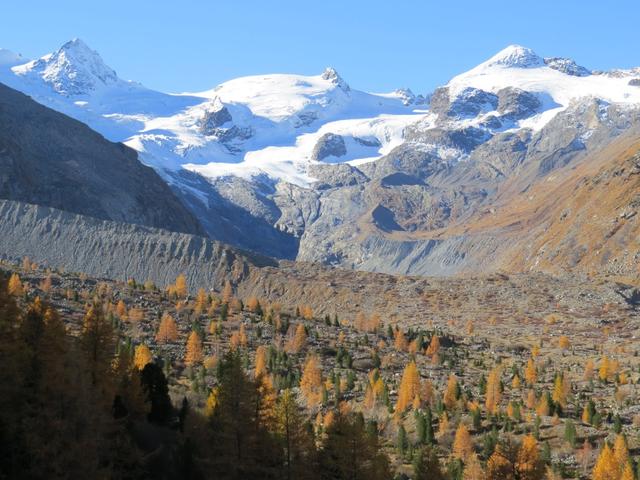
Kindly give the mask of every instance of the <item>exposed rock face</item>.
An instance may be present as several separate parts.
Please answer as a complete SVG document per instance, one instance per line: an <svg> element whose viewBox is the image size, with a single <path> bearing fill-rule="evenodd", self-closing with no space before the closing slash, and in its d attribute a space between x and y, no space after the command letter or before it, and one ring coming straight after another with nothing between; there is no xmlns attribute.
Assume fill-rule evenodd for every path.
<svg viewBox="0 0 640 480"><path fill-rule="evenodd" d="M450 105L448 113L450 117L462 118L475 117L481 113L495 110L498 104L498 99L495 94L474 88L466 88L455 97Z"/></svg>
<svg viewBox="0 0 640 480"><path fill-rule="evenodd" d="M342 77L338 73L334 68L328 66L322 74L322 78L330 81L344 91L345 93L350 91L350 87Z"/></svg>
<svg viewBox="0 0 640 480"><path fill-rule="evenodd" d="M312 158L317 161L322 161L329 157L343 157L347 152L345 142L342 136L331 133L325 133L318 141L312 153Z"/></svg>
<svg viewBox="0 0 640 480"><path fill-rule="evenodd" d="M496 110L498 103L498 98L495 94L474 88L466 88L455 96L455 98L451 98L448 87L439 87L434 93L431 99L430 107L433 112L446 117L462 119L475 117L481 113Z"/></svg>
<svg viewBox="0 0 640 480"><path fill-rule="evenodd" d="M208 135L215 135L218 128L222 126L226 123L232 121L232 117L226 106L217 101L213 103L213 108L206 112L200 123L200 129L203 134Z"/></svg>
<svg viewBox="0 0 640 480"><path fill-rule="evenodd" d="M435 128L408 135L411 140L419 140L421 143L435 145L439 147L452 148L464 153L468 153L489 139L490 135L484 130L472 126L460 129L451 129Z"/></svg>
<svg viewBox="0 0 640 480"><path fill-rule="evenodd" d="M431 275L444 275L495 268L503 259L505 244L517 245L522 234L510 237L514 233L508 228L497 228L479 233L465 233L467 222L478 216L489 219L500 205L509 204L513 195L518 195L546 182L547 176L585 161L590 152L610 143L634 125L640 125L640 112L594 100L588 100L577 104L560 114L538 133L523 128L516 132L498 133L480 143L474 140L474 134L437 129L417 130L406 133L410 141L398 147L378 161L354 167L346 165L341 172L334 166L320 168L313 173L320 181L313 202L318 212L307 218L304 231L300 237L298 260L321 262L337 266L392 273ZM537 102L529 93L520 91L502 92L504 114L530 115ZM428 146L429 142L444 145L466 153L465 161L448 162ZM519 217L513 216L511 225L518 225ZM341 180L348 171L351 182ZM280 207L284 213L289 208L283 203Z"/></svg>
<svg viewBox="0 0 640 480"><path fill-rule="evenodd" d="M152 225L174 230L202 232L193 218L199 218L206 234L222 242L283 259L319 262L335 266L400 274L445 275L498 268L505 258L505 249L529 237L527 248L534 242L527 229L533 225L541 236L545 231L534 215L525 226L518 212L500 213L518 197L526 206L530 191L544 197L555 175L578 167L596 150L608 144L640 122L640 109L591 99L577 101L540 128L547 117L530 118L555 106L548 94L512 88L491 92L464 86L488 83L453 83L436 90L430 99L430 109L419 121L401 129L389 129L377 119L368 120L367 128L341 129L321 136L310 156L316 162L302 163L300 176L317 180L304 187L276 180L258 171L251 176L205 178L189 171L159 171L171 187L160 191L129 149L89 138L86 133L64 125L64 132L37 136L50 125L30 124L29 114L16 118L0 96L0 119L9 126L0 131L0 194L10 198L47 205L103 219ZM254 135L257 143L262 132L243 125L244 112L237 104L213 101L201 121L199 130L241 159L245 142ZM542 59L526 49L514 45L489 61L498 66L521 69L544 65L571 75L584 76L584 69L565 59ZM544 244L528 251L526 259L515 263L523 270L541 259L549 264L574 247L581 253L569 262L579 266L586 245L573 236L557 245L551 255ZM330 92L331 115L340 115L343 99L358 96L332 68L322 75L334 85L322 86ZM111 243L122 227L110 228L98 235L100 242L90 236L56 233L70 245L82 241L119 252ZM304 135L315 121L325 121L323 106L294 113L286 120ZM339 163L356 151L371 152L384 146L385 155L374 162ZM162 262L171 263L171 273L136 269L135 277L155 276L161 282L179 272L180 264L160 255ZM620 213L625 224L619 230L628 235L639 201L634 197ZM96 225L81 218L62 222L71 233L71 224L95 233ZM394 93L408 106L422 102L407 89ZM198 254L183 261L206 262L219 259ZM81 260L96 271L106 266L86 257ZM193 265L193 278L204 284L219 275L199 277ZM165 244L164 234L146 232L158 244ZM279 290L278 286L260 276L264 289ZM180 238L190 245L211 245L201 240ZM546 212L551 205L538 201L538 212ZM576 204L562 219L576 217ZM141 234L124 232L144 245ZM255 270L234 264L225 269ZM561 188L549 196L549 203L561 193ZM553 80L561 74L544 69ZM58 214L49 212L44 217L60 219ZM65 245L59 248L66 256L71 254ZM153 256L153 247L140 253ZM67 156L67 149L83 154ZM16 215L10 214L7 221L15 223ZM618 72L620 79L632 73ZM118 264L120 273L129 267ZM49 162L51 150L57 155Z"/></svg>
<svg viewBox="0 0 640 480"><path fill-rule="evenodd" d="M317 179L313 189L318 191L366 183L368 180L367 176L359 169L348 164L342 163L334 164L312 165L309 171L310 175Z"/></svg>
<svg viewBox="0 0 640 480"><path fill-rule="evenodd" d="M427 102L425 98L422 94L416 95L414 94L411 89L407 88L403 88L395 91L395 93L402 99L404 106L413 105L417 105L415 106L423 105Z"/></svg>
<svg viewBox="0 0 640 480"><path fill-rule="evenodd" d="M498 91L498 103L497 110L502 116L512 120L519 120L534 115L541 106L541 103L535 94L514 88L506 88Z"/></svg>
<svg viewBox="0 0 640 480"><path fill-rule="evenodd" d="M274 224L283 214L272 197L275 191L273 185L268 183L252 183L237 177L222 178L212 184L202 177L186 170L182 170L171 174L179 176L174 182L170 182L177 196L201 221L205 231L213 239L242 248L278 258L295 259L298 249L298 240L294 234Z"/></svg>
<svg viewBox="0 0 640 480"><path fill-rule="evenodd" d="M201 226L191 213L185 208L154 170L141 164L135 151L123 145L110 142L80 122L40 105L21 93L0 84L0 198L15 200L49 206L98 218L145 225L190 233L203 233Z"/></svg>
<svg viewBox="0 0 640 480"><path fill-rule="evenodd" d="M578 76L587 76L592 74L592 72L586 68L579 65L571 59L556 57L549 57L544 59L544 63L549 67L556 70L560 71L569 75Z"/></svg>

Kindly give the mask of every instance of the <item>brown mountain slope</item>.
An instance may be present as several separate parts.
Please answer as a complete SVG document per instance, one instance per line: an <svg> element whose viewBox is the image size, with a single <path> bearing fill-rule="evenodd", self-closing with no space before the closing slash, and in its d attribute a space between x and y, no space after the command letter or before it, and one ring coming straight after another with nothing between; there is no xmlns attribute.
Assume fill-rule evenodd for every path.
<svg viewBox="0 0 640 480"><path fill-rule="evenodd" d="M590 157L576 169L547 177L528 192L518 196L504 212L509 216L514 217L530 198L531 206L525 210L521 220L521 239L512 246L504 261L505 267L517 270L536 269L548 271L559 271L573 269L596 274L605 273L637 276L640 271L640 222L638 214L640 209L640 141L635 137L620 140Z"/></svg>
<svg viewBox="0 0 640 480"><path fill-rule="evenodd" d="M360 225L362 231L377 231L380 236L393 241L414 242L433 241L449 255L453 254L465 260L458 272L482 272L500 270L511 272L524 272L533 270L557 273L573 272L595 274L610 274L638 277L640 260L640 134L633 132L611 142L576 162L539 177L529 184L523 184L517 176L502 184L492 201L470 216L437 230L409 232L379 232L375 225L364 222Z"/></svg>
<svg viewBox="0 0 640 480"><path fill-rule="evenodd" d="M493 261L495 267L510 271L540 270L557 273L572 271L595 274L604 273L637 277L640 260L640 222L637 214L640 207L640 142L637 135L630 135L613 142L601 150L585 157L579 164L559 169L544 177L524 191L515 194L507 184L493 204L463 224L459 224L438 233L435 238L443 239L455 235L483 238L497 238L502 240L504 246Z"/></svg>

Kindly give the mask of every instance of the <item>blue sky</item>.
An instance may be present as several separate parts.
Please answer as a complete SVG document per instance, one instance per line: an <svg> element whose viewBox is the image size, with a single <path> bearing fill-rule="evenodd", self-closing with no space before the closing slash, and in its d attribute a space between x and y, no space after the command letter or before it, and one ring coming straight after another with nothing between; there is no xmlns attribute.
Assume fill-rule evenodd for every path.
<svg viewBox="0 0 640 480"><path fill-rule="evenodd" d="M516 43L530 47L542 56L568 56L593 69L640 66L640 41L637 35L640 7L637 1L543 0L535 2L519 1L402 1L354 0L310 2L284 0L248 1L183 0L179 2L140 0L91 2L86 0L27 1L7 0L1 8L0 46L34 58L57 48L68 39L79 37L99 52L121 77L139 81L149 87L166 91L194 91L207 89L233 77L264 73L319 74L326 66L333 65L354 88L372 91L389 91L399 87L409 87L417 93L425 93L444 83L451 77L476 65L509 44Z"/></svg>

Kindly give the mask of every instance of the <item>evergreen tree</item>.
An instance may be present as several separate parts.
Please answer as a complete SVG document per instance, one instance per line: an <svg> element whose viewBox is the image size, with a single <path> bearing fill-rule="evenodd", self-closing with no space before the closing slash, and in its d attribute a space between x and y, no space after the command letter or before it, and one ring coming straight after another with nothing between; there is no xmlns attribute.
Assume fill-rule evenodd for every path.
<svg viewBox="0 0 640 480"><path fill-rule="evenodd" d="M576 438L577 434L575 426L571 419L567 419L565 423L564 438L569 444L574 449L576 445Z"/></svg>
<svg viewBox="0 0 640 480"><path fill-rule="evenodd" d="M345 415L338 413L326 431L326 439L320 454L320 470L322 479L357 479L386 480L391 477L388 458L382 453L379 445L377 434L368 433L361 415L351 414Z"/></svg>
<svg viewBox="0 0 640 480"><path fill-rule="evenodd" d="M425 446L415 452L413 461L414 479L417 480L445 480L445 476L441 469L440 463L436 454L433 448L429 446Z"/></svg>
<svg viewBox="0 0 640 480"><path fill-rule="evenodd" d="M398 454L402 457L404 457L406 453L408 446L408 440L406 430L403 424L400 424L398 430L396 446Z"/></svg>
<svg viewBox="0 0 640 480"><path fill-rule="evenodd" d="M173 408L169 397L168 384L161 367L154 363L147 363L141 373L141 382L145 393L150 404L150 410L148 414L148 420L153 423L162 424L166 424L169 420L171 416Z"/></svg>

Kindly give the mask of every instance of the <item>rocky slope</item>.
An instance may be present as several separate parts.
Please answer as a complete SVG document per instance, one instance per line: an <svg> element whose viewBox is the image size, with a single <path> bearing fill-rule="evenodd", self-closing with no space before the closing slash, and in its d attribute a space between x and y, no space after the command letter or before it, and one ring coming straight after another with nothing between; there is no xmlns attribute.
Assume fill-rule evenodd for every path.
<svg viewBox="0 0 640 480"><path fill-rule="evenodd" d="M533 310L547 312L567 311L590 318L596 315L602 316L604 305L608 305L610 314L627 311L633 290L632 286L603 282L586 282L580 277L555 278L538 274L507 276L503 274L461 278L436 278L410 277L334 269L306 263L273 260L233 249L202 237L135 225L101 220L45 207L0 199L0 258L15 262L26 256L40 265L84 273L97 278L151 280L161 287L173 282L177 275L184 273L192 290L202 287L220 292L227 279L242 298L253 296L290 305L310 304L317 314L336 313L343 317L353 317L359 312L377 312L390 321L402 321L406 325L418 325L426 311L440 312L443 319L461 318L481 311L488 316L522 316ZM503 307L497 309L493 300L498 296Z"/></svg>
<svg viewBox="0 0 640 480"><path fill-rule="evenodd" d="M0 198L15 200L53 207L98 218L145 225L190 233L203 233L199 223L177 198L154 170L141 164L134 150L123 145L110 142L84 124L43 106L21 93L0 84Z"/></svg>
<svg viewBox="0 0 640 480"><path fill-rule="evenodd" d="M38 263L106 278L121 279L135 278L140 280L149 279L160 285L166 285L172 282L179 273L185 273L193 286L221 286L228 277L236 282L241 280L247 275L250 266L278 265L265 257L246 256L204 237L138 225L108 221L47 207L0 199L0 251L4 258L14 260L27 256Z"/></svg>

